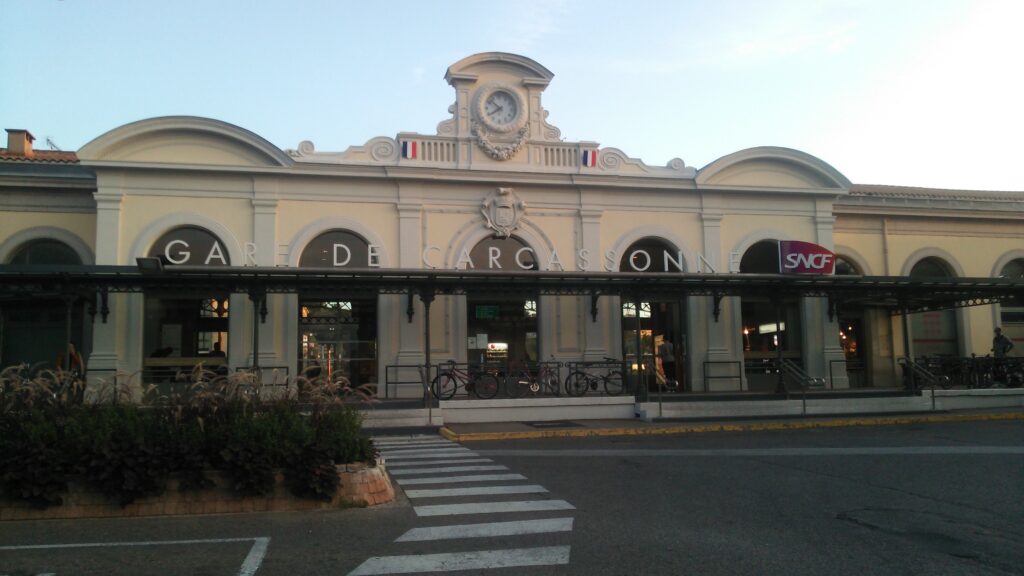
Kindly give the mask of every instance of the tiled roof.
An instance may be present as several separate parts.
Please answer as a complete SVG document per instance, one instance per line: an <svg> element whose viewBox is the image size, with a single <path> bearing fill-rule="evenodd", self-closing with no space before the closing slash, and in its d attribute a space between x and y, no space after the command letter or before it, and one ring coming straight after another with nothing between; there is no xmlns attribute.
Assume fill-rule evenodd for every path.
<svg viewBox="0 0 1024 576"><path fill-rule="evenodd" d="M76 153L68 151L40 150L33 150L31 156L15 153L5 148L0 148L0 161L5 162L49 163L77 164L79 161Z"/></svg>
<svg viewBox="0 0 1024 576"><path fill-rule="evenodd" d="M850 196L889 198L922 199L951 200L978 201L1008 201L1019 202L1024 201L1024 191L999 191L943 189L916 187L855 184L849 190Z"/></svg>

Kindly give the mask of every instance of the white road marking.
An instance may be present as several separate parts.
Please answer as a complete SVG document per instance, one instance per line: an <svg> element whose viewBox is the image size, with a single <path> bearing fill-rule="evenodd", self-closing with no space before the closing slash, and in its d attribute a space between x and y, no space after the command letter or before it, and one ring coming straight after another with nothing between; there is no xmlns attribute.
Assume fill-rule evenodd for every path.
<svg viewBox="0 0 1024 576"><path fill-rule="evenodd" d="M494 461L487 458L463 458L461 459L438 460L422 461L413 461L387 462L386 464L389 469L396 467L411 466L422 466L427 464L431 465L440 464L461 464L484 463L489 463Z"/></svg>
<svg viewBox="0 0 1024 576"><path fill-rule="evenodd" d="M405 459L433 459L450 458L461 455L470 456L475 454L467 450L452 451L445 451L441 453L434 453L430 454L426 453L401 454L395 455L384 455L386 460Z"/></svg>
<svg viewBox="0 0 1024 576"><path fill-rule="evenodd" d="M512 485L507 486L462 487L456 488L426 489L414 489L405 491L407 498L429 498L475 496L494 495L525 494L548 493L547 489L539 485Z"/></svg>
<svg viewBox="0 0 1024 576"><path fill-rule="evenodd" d="M488 471L509 470L505 465L471 465L469 466L453 466L425 468L408 468L388 471L393 476L424 474L463 472Z"/></svg>
<svg viewBox="0 0 1024 576"><path fill-rule="evenodd" d="M526 512L560 510L574 510L574 506L563 500L544 500L538 501L488 502L454 504L415 506L414 510L418 516L441 516L465 514L500 513Z"/></svg>
<svg viewBox="0 0 1024 576"><path fill-rule="evenodd" d="M441 526L417 528L411 529L396 540L396 542L427 541L484 537L512 536L517 535L562 532L571 532L573 524L573 518L553 518L547 519Z"/></svg>
<svg viewBox="0 0 1024 576"><path fill-rule="evenodd" d="M107 542L33 545L18 545L0 546L0 551L27 550L64 549L115 547L127 547L171 545L220 544L225 543L254 542L242 565L238 576L252 576L259 568L265 555L270 541L270 537L251 537L249 538L233 538L190 540L153 541L121 542Z"/></svg>
<svg viewBox="0 0 1024 576"><path fill-rule="evenodd" d="M448 454L467 453L473 452L467 448L459 447L446 447L444 448L418 449L384 450L380 453L387 458L392 458L398 456L403 456L408 457L418 455Z"/></svg>
<svg viewBox="0 0 1024 576"><path fill-rule="evenodd" d="M530 566L560 565L569 563L569 546L479 551L418 555L377 557L370 558L350 573L349 576L358 576L475 570Z"/></svg>
<svg viewBox="0 0 1024 576"><path fill-rule="evenodd" d="M437 440L439 441L419 442L398 442L392 443L378 442L374 442L374 445L380 448L418 447L441 446L459 446L459 444L445 440Z"/></svg>
<svg viewBox="0 0 1024 576"><path fill-rule="evenodd" d="M492 474L488 475L474 475L416 478L395 479L397 483L403 486L411 485L442 484L476 482L504 481L519 480L526 480L526 477L520 474Z"/></svg>

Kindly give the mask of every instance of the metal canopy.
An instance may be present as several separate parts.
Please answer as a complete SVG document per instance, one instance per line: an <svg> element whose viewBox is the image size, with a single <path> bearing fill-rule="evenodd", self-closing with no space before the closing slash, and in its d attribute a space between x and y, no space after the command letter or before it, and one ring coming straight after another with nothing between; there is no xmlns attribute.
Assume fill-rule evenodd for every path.
<svg viewBox="0 0 1024 576"><path fill-rule="evenodd" d="M183 295L198 295L221 292L254 294L295 293L335 297L374 293L433 295L480 293L497 296L563 295L620 296L634 300L689 296L790 298L797 297L828 297L831 309L843 305L883 308L898 314L1024 300L1024 281L1001 278L922 278L862 276L810 276L759 274L720 274L466 270L351 268L283 268L273 267L167 266L160 272L143 272L135 266L46 266L0 265L0 301L44 298L69 295L92 296L96 294L165 291Z"/></svg>

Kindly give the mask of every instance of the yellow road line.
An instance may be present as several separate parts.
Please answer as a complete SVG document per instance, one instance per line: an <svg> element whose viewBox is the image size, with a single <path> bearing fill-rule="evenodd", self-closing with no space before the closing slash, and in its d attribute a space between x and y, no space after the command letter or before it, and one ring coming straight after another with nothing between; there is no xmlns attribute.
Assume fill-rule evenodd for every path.
<svg viewBox="0 0 1024 576"><path fill-rule="evenodd" d="M900 425L906 424L979 421L1024 420L1024 411L981 414L939 414L842 418L823 420L780 421L747 423L687 424L605 428L581 428L550 430L458 433L445 426L440 429L441 436L457 442L472 441L587 437L663 435L697 433L787 430L863 426Z"/></svg>

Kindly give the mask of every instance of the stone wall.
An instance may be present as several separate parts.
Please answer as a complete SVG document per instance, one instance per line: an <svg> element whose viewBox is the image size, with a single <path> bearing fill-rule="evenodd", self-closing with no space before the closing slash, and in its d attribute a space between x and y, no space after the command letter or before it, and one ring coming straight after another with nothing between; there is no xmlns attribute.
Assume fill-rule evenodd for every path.
<svg viewBox="0 0 1024 576"><path fill-rule="evenodd" d="M335 496L330 502L296 498L285 486L282 474L278 474L273 493L260 497L241 497L230 490L227 478L219 472L211 472L206 475L217 485L209 490L180 492L177 479L169 479L164 495L142 498L124 508L112 503L103 495L80 483L72 481L64 498L64 504L43 510L34 509L26 503L0 500L0 521L15 520L64 519L210 514L252 512L317 510L357 506L372 506L393 501L395 493L382 462L378 461L375 466L360 463L337 466L341 483Z"/></svg>

